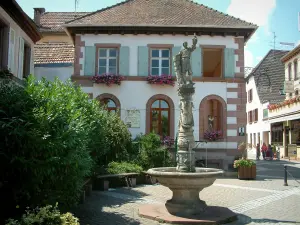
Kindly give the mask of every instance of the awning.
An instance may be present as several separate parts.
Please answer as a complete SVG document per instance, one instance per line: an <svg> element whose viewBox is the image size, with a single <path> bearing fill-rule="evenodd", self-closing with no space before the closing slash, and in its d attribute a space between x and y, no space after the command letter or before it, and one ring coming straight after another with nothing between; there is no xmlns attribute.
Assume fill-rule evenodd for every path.
<svg viewBox="0 0 300 225"><path fill-rule="evenodd" d="M300 113L297 113L297 114L285 116L277 118L271 119L266 120L270 123L284 122L290 120L295 120L300 119Z"/></svg>

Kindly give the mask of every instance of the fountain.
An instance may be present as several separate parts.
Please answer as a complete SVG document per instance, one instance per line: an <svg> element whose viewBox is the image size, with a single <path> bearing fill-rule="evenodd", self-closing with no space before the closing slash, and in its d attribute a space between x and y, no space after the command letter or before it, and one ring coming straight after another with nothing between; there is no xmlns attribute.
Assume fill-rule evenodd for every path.
<svg viewBox="0 0 300 225"><path fill-rule="evenodd" d="M181 109L178 127L178 135L177 144L178 150L176 159L177 163L177 167L169 167L153 168L148 170L147 174L158 180L160 184L169 188L173 193L173 197L163 205L145 205L139 208L139 214L140 216L156 220L163 222L191 224L211 224L235 220L236 216L233 212L226 208L206 206L205 201L199 199L199 192L203 189L212 185L218 176L223 175L223 170L211 168L195 168L195 153L193 149L195 145L193 130L194 125L193 114L193 96L195 92L194 83L192 81L192 72L190 62L191 53L196 49L197 39L196 35L194 35L192 47L188 47L187 41L183 43L183 48L174 58L174 63L178 85L178 94L180 98L179 108Z"/></svg>

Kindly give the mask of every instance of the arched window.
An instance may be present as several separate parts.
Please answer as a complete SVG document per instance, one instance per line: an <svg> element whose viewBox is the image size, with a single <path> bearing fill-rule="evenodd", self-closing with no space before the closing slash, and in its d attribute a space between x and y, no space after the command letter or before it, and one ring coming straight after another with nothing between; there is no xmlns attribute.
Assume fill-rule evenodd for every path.
<svg viewBox="0 0 300 225"><path fill-rule="evenodd" d="M219 131L221 131L222 135L221 138L226 138L227 134L227 115L226 102L220 96L214 95L210 95L208 96L207 96L201 101L199 109L199 111L200 118L199 124L200 122L199 137L201 141L204 137L204 133L208 130Z"/></svg>
<svg viewBox="0 0 300 225"><path fill-rule="evenodd" d="M118 98L112 94L106 93L102 93L104 94L100 94L97 98L101 105L105 105L106 106L108 111L114 112L118 112L118 113L121 117L121 104Z"/></svg>
<svg viewBox="0 0 300 225"><path fill-rule="evenodd" d="M101 104L105 105L108 111L111 112L115 112L117 111L117 107L115 102L111 99L109 98L105 98L100 101L101 103Z"/></svg>
<svg viewBox="0 0 300 225"><path fill-rule="evenodd" d="M170 108L167 102L163 100L155 100L151 106L150 123L150 131L155 133L161 136L169 136L170 134Z"/></svg>

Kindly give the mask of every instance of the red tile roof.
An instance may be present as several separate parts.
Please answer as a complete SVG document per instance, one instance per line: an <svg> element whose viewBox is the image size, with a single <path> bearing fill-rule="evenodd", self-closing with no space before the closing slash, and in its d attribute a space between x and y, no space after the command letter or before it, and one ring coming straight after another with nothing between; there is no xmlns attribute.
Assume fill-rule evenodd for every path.
<svg viewBox="0 0 300 225"><path fill-rule="evenodd" d="M40 27L41 32L56 32L63 31L63 27L60 26L64 24L67 22L81 17L86 15L90 13L91 12L46 12L42 14L40 19L41 29Z"/></svg>
<svg viewBox="0 0 300 225"><path fill-rule="evenodd" d="M202 5L189 0L127 0L127 1L108 7L86 15L82 17L66 23L72 25L78 24L87 25L117 25L124 26L128 25L135 26L180 26L222 28L250 28L257 29L256 25L239 19Z"/></svg>
<svg viewBox="0 0 300 225"><path fill-rule="evenodd" d="M34 60L34 64L39 64L60 63L74 63L74 46L71 44L63 42L58 42L60 43L37 43L34 48L34 53L35 55Z"/></svg>

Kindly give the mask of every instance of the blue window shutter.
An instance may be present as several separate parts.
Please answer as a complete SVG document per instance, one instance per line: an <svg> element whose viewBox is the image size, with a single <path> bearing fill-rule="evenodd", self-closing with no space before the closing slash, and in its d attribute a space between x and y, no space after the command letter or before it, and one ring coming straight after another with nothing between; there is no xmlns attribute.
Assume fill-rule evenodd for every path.
<svg viewBox="0 0 300 225"><path fill-rule="evenodd" d="M146 46L139 46L138 49L138 75L141 76L148 76L149 74L148 70L149 58L148 60L149 54L148 47Z"/></svg>
<svg viewBox="0 0 300 225"><path fill-rule="evenodd" d="M198 47L192 52L191 59L191 64L193 75L194 76L198 76L196 77L202 76L202 49L199 47Z"/></svg>
<svg viewBox="0 0 300 225"><path fill-rule="evenodd" d="M234 49L230 48L225 48L224 51L224 77L234 77L235 75L235 58Z"/></svg>
<svg viewBox="0 0 300 225"><path fill-rule="evenodd" d="M172 60L171 58L172 64L172 71L171 72L173 76L176 76L175 72L174 68L175 70L174 65L174 56L178 54L180 52L181 48L182 47L178 46L176 48L176 46L172 48Z"/></svg>
<svg viewBox="0 0 300 225"><path fill-rule="evenodd" d="M84 67L84 75L92 76L95 75L95 67L96 51L96 47L94 46L86 46L85 49Z"/></svg>
<svg viewBox="0 0 300 225"><path fill-rule="evenodd" d="M119 66L119 74L123 75L124 76L130 75L129 74L129 60L130 56L129 47L127 46L122 46L120 49L120 56L119 61L120 59Z"/></svg>

